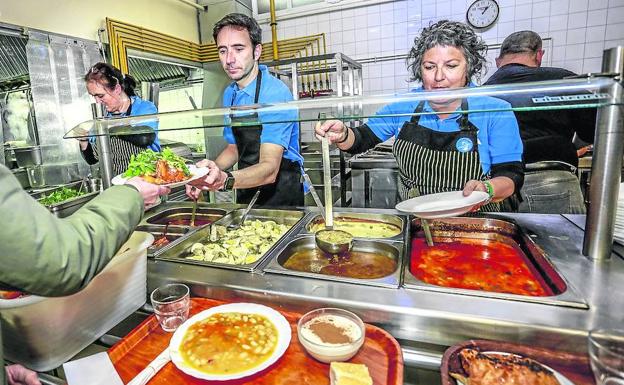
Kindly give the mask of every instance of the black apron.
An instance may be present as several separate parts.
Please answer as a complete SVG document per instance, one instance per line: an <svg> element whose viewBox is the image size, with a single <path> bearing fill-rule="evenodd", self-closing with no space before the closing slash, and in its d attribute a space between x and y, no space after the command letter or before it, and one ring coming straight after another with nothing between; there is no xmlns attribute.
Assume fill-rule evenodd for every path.
<svg viewBox="0 0 624 385"><path fill-rule="evenodd" d="M398 189L401 201L417 196L443 192L463 190L465 183L469 180L485 180L487 176L483 174L478 150L477 137L478 129L469 120L467 114L462 114L459 121L460 131L452 132L440 132L432 130L419 124L420 116L424 106L423 100L417 106L410 121L403 125L393 147L393 152L396 158L399 170ZM498 203L487 203L479 211L500 212L502 206ZM468 111L467 101L463 99L461 106L462 111Z"/></svg>
<svg viewBox="0 0 624 385"><path fill-rule="evenodd" d="M282 158L278 174L275 183L248 189L237 189L237 203L248 203L259 188L261 192L257 201L257 205L270 207L287 206L302 206L304 202L303 187L300 180L301 176L301 168L298 162ZM239 127L232 126L238 152L238 170L243 169L259 163L260 144L262 125L248 126L243 125ZM262 72L258 71L254 100L254 104L258 103L262 77ZM232 123L243 120L232 115ZM233 106L236 93L234 93L230 106ZM254 114L255 120L258 114Z"/></svg>

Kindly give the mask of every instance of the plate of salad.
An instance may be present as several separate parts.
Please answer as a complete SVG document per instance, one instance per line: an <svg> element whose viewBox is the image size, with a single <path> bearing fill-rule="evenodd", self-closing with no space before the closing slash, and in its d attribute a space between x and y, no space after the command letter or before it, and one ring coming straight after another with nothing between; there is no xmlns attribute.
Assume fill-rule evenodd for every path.
<svg viewBox="0 0 624 385"><path fill-rule="evenodd" d="M154 152L150 148L136 155L132 155L127 170L122 174L115 176L112 180L112 184L117 185L124 185L128 179L136 176L140 177L147 182L169 187L174 187L181 186L192 180L197 179L208 174L209 168L198 168L193 165L186 165L184 159L174 153L166 147L162 152Z"/></svg>

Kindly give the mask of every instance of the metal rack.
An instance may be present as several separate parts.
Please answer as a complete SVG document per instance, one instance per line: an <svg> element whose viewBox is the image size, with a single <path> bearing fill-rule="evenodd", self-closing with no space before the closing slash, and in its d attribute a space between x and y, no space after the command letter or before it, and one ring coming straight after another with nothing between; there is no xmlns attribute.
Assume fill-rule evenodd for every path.
<svg viewBox="0 0 624 385"><path fill-rule="evenodd" d="M334 53L274 61L265 63L277 77L286 82L291 84L291 90L295 100L306 98L355 96L362 95L363 87L362 65L356 61L341 53ZM344 207L350 205L351 199L348 193L348 185L351 176L344 153L340 150L337 156L339 160L340 198L340 205ZM345 122L345 123L352 128L361 123L361 119L353 119ZM359 116L362 110L361 104L353 107L352 116ZM345 106L338 102L338 110L340 115L344 115ZM304 155L304 166L306 161Z"/></svg>

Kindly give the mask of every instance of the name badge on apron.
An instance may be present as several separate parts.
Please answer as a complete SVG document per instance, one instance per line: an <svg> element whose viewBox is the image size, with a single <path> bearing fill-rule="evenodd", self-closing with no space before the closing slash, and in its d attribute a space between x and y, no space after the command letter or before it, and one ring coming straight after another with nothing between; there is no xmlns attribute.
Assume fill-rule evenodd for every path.
<svg viewBox="0 0 624 385"><path fill-rule="evenodd" d="M457 139L456 146L455 144L456 148L459 152L468 152L472 150L474 145L471 139L464 137Z"/></svg>

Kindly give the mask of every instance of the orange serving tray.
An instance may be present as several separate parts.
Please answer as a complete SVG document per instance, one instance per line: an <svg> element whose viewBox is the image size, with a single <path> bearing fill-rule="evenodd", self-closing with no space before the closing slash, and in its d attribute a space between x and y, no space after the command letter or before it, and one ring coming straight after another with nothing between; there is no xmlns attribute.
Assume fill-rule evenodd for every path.
<svg viewBox="0 0 624 385"><path fill-rule="evenodd" d="M239 380L225 382L200 380L185 374L169 362L150 380L149 385L166 384L222 384L311 385L329 385L329 365L317 361L307 354L299 342L297 335L297 323L302 314L277 309L290 322L292 334L291 343L284 355L272 366L256 375ZM153 314L108 351L111 360L125 384L130 381L168 346L173 333L166 333L160 327ZM402 352L398 343L390 334L375 326L366 324L366 336L363 348L348 362L365 364L368 368L375 385L403 385L403 365ZM191 315L226 302L202 298L191 298Z"/></svg>

